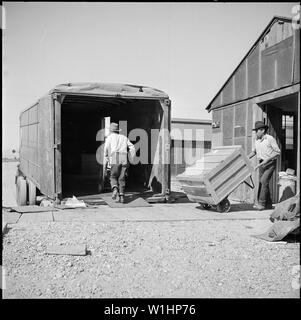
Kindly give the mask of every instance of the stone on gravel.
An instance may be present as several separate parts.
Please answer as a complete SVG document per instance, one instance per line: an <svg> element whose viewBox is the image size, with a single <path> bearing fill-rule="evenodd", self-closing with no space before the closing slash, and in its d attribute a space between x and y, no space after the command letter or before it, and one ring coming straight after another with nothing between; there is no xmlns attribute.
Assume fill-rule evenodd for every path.
<svg viewBox="0 0 301 320"><path fill-rule="evenodd" d="M71 255L84 256L87 254L85 245L70 246L66 245L61 245L59 246L48 246L46 252L46 254L55 255Z"/></svg>

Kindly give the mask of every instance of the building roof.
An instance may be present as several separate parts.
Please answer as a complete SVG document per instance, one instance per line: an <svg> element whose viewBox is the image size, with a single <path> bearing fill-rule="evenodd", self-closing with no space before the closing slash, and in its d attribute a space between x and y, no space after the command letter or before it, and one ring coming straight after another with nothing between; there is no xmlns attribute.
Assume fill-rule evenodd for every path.
<svg viewBox="0 0 301 320"><path fill-rule="evenodd" d="M160 90L153 88L145 86L139 85L123 84L115 83L92 83L88 82L86 83L71 83L63 84L59 85L52 89L49 93L56 93L75 94L96 95L100 95L110 97L123 97L146 98L168 98L168 95L164 92Z"/></svg>
<svg viewBox="0 0 301 320"><path fill-rule="evenodd" d="M176 118L171 118L171 129L170 134L172 140L179 140L184 141L182 140L193 141L211 141L212 127L212 121L205 119L198 119Z"/></svg>
<svg viewBox="0 0 301 320"><path fill-rule="evenodd" d="M274 16L266 27L263 31L250 49L243 58L235 69L227 79L224 84L214 97L210 102L206 108L207 111L210 112L210 109L211 105L218 96L220 94L232 77L252 51L257 45L264 37L269 31L271 27L275 22L280 21L292 23L292 19L287 17L278 16Z"/></svg>
<svg viewBox="0 0 301 320"><path fill-rule="evenodd" d="M196 119L180 118L172 118L171 121L173 123L183 123L200 124L211 124L212 122L212 120L202 119Z"/></svg>

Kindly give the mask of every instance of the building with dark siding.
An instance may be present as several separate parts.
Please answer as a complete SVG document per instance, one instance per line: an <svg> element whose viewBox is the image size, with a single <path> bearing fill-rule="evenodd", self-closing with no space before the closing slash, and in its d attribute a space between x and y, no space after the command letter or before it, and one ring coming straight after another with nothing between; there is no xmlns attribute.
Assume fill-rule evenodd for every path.
<svg viewBox="0 0 301 320"><path fill-rule="evenodd" d="M271 181L272 198L274 203L278 202L278 172L289 168L294 169L300 181L300 44L300 27L295 28L291 19L276 16L270 22L239 64L206 108L208 112L212 112L212 147L224 145L241 145L247 154L251 152L255 139L252 129L256 120L263 120L269 127L269 133L275 137L281 150L281 157L277 161L277 169ZM254 191L243 183L229 198L251 203L255 201L257 193L257 187ZM256 187L258 184L258 171L253 176ZM257 160L255 156L252 163L256 165Z"/></svg>

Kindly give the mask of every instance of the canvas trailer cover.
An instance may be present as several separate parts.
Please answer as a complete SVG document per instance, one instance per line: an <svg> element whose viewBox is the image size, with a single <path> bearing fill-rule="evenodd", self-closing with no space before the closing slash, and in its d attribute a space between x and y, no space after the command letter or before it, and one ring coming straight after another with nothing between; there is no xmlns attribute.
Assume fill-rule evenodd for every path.
<svg viewBox="0 0 301 320"><path fill-rule="evenodd" d="M37 188L43 194L53 199L57 199L62 193L62 156L61 152L62 134L62 115L64 108L68 111L81 112L100 109L103 117L101 123L104 127L104 116L111 116L111 120L118 119L119 114L123 114L124 119L133 118L133 110L138 110L136 119L131 119L133 125L139 126L143 118L150 118L148 123L146 119L144 125L148 130L153 126L160 129L170 129L170 100L167 94L160 90L144 86L124 84L102 83L69 83L59 85L51 90L33 105L20 113L20 157L19 174ZM149 180L155 176L160 183L162 194L170 187L170 173L169 162L170 140L169 135L163 134L159 145L159 136L156 150L161 160L159 165L153 165L149 174ZM148 109L143 109L146 104Z"/></svg>

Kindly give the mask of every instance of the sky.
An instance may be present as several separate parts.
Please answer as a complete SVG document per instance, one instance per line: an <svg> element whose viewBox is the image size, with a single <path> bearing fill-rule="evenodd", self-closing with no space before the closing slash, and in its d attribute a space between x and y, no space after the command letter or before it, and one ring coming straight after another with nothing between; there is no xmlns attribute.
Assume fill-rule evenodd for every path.
<svg viewBox="0 0 301 320"><path fill-rule="evenodd" d="M2 116L2 151L19 149L19 113L31 105L56 85L71 82L109 82L145 85L165 91L172 101L172 117L180 118L211 119L211 115L205 109L215 95L257 39L275 14L292 18L292 7L297 3L220 3L216 2L200 3L166 3L84 2L4 2L5 26L3 33L2 73L3 81Z"/></svg>

